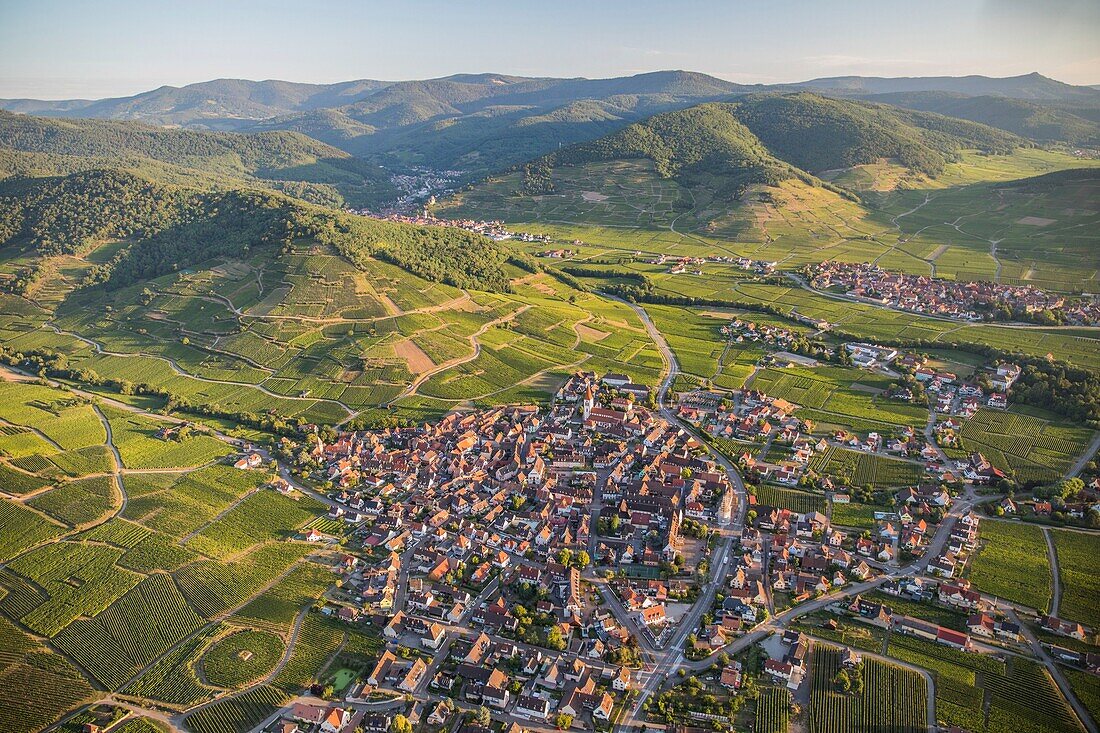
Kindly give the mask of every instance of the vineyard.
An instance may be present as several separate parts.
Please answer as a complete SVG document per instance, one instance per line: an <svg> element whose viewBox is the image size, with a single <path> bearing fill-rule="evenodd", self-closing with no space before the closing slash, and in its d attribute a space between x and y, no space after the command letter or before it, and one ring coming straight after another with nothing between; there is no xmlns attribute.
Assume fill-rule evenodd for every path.
<svg viewBox="0 0 1100 733"><path fill-rule="evenodd" d="M1042 529L1034 525L990 520L982 522L980 530L981 548L972 560L969 577L976 587L987 593L1045 612L1051 599L1052 579L1046 544Z"/></svg>
<svg viewBox="0 0 1100 733"><path fill-rule="evenodd" d="M225 558L265 541L288 538L293 530L320 514L325 507L308 496L295 500L273 491L258 491L243 499L225 514L203 528L187 541L187 546L213 558Z"/></svg>
<svg viewBox="0 0 1100 733"><path fill-rule="evenodd" d="M1012 656L1007 663L989 655L961 652L930 641L892 634L889 643L889 655L929 670L935 681L937 718L946 724L958 726L977 733L1080 733L1081 729L1068 705L1044 667L1029 659Z"/></svg>
<svg viewBox="0 0 1100 733"><path fill-rule="evenodd" d="M906 461L881 456L870 453L829 446L824 452L816 455L810 461L809 468L821 474L840 480L842 483L873 488L894 487L918 484L923 474L923 470L919 465Z"/></svg>
<svg viewBox="0 0 1100 733"><path fill-rule="evenodd" d="M117 491L113 477L99 476L71 482L31 498L26 504L60 521L75 527L93 522L112 509L116 505Z"/></svg>
<svg viewBox="0 0 1100 733"><path fill-rule="evenodd" d="M888 507L864 504L852 502L840 503L833 501L831 508L831 523L839 526L863 529L870 529L875 526L874 511L885 511Z"/></svg>
<svg viewBox="0 0 1100 733"><path fill-rule="evenodd" d="M756 706L756 725L755 730L759 733L787 733L790 715L791 693L785 688L767 686L760 688Z"/></svg>
<svg viewBox="0 0 1100 733"><path fill-rule="evenodd" d="M21 622L35 632L52 637L80 616L93 616L101 612L138 583L140 576L114 565L123 552L115 548L71 542L61 542L44 546L22 556L8 565L12 570L41 587L49 597L21 617Z"/></svg>
<svg viewBox="0 0 1100 733"><path fill-rule="evenodd" d="M234 562L205 561L188 565L175 572L175 577L181 591L191 605L204 617L210 618L244 602L272 579L280 575L312 549L304 544L292 543L273 543L257 548Z"/></svg>
<svg viewBox="0 0 1100 733"><path fill-rule="evenodd" d="M56 646L73 657L99 681L110 689L116 689L142 667L202 626L202 620L188 606L168 575L157 574L148 577L103 612L91 618L76 620L54 639Z"/></svg>
<svg viewBox="0 0 1100 733"><path fill-rule="evenodd" d="M762 485L754 489L758 505L783 508L799 513L818 512L825 512L825 499L823 495L793 490L784 489L768 485Z"/></svg>
<svg viewBox="0 0 1100 733"><path fill-rule="evenodd" d="M8 499L0 498L0 560L7 560L40 543L62 534L66 529Z"/></svg>
<svg viewBox="0 0 1100 733"><path fill-rule="evenodd" d="M231 453L231 449L215 437L195 434L181 440L157 438L156 434L160 429L171 424L103 405L102 410L111 425L114 443L121 455L125 467L131 469L154 468L170 468L199 466Z"/></svg>
<svg viewBox="0 0 1100 733"><path fill-rule="evenodd" d="M1056 425L1040 418L1018 413L981 409L961 427L960 436L964 448L969 451L979 451L995 466L1016 477L1019 482L1049 482L1060 478L1079 454L1084 451L1092 436L1091 430L1065 425Z"/></svg>
<svg viewBox="0 0 1100 733"><path fill-rule="evenodd" d="M0 683L3 687L4 702L0 707L0 729L6 733L33 733L56 721L62 714L84 701L91 699L95 694L87 682L65 658L43 647L34 639L17 628L5 618L0 617Z"/></svg>
<svg viewBox="0 0 1100 733"><path fill-rule="evenodd" d="M194 733L242 733L251 729L278 710L289 699L281 689L265 685L250 689L235 697L218 700L188 715L185 719L186 727Z"/></svg>
<svg viewBox="0 0 1100 733"><path fill-rule="evenodd" d="M1096 602L1100 595L1100 576L1096 571L1096 559L1100 553L1100 538L1093 534L1085 534L1069 531L1051 531L1056 550L1063 593L1058 615L1084 623L1094 630L1100 627L1100 605Z"/></svg>
<svg viewBox="0 0 1100 733"><path fill-rule="evenodd" d="M284 646L281 638L269 632L254 630L239 630L214 643L206 652L201 661L202 671L207 681L212 685L232 689L236 689L270 672L282 657Z"/></svg>
<svg viewBox="0 0 1100 733"><path fill-rule="evenodd" d="M142 674L124 689L126 694L153 699L175 706L191 706L211 699L216 691L200 683L194 671L194 662L204 648L222 629L217 625L209 625L161 657Z"/></svg>
<svg viewBox="0 0 1100 733"><path fill-rule="evenodd" d="M865 659L862 664L863 688L861 693L846 693L838 691L833 680L841 668L841 649L816 643L811 655L812 681L808 716L810 733L922 733L927 730L927 684L919 673L873 659Z"/></svg>
<svg viewBox="0 0 1100 733"><path fill-rule="evenodd" d="M298 637L298 642L285 666L269 683L291 694L298 692L312 683L321 669L340 645L345 636L344 630L338 625L317 614L310 613L306 616Z"/></svg>

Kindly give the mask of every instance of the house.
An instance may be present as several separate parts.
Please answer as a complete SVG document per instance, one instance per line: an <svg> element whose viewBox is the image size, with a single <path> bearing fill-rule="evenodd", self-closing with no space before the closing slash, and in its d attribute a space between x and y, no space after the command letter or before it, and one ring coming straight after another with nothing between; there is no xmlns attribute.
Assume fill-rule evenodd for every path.
<svg viewBox="0 0 1100 733"><path fill-rule="evenodd" d="M352 715L352 710L334 707L329 709L321 723L320 730L324 733L340 733L350 723Z"/></svg>
<svg viewBox="0 0 1100 733"><path fill-rule="evenodd" d="M514 715L526 719L544 721L548 719L550 712L550 703L547 699L530 695L521 695L518 699L515 707L513 711Z"/></svg>
<svg viewBox="0 0 1100 733"><path fill-rule="evenodd" d="M736 690L740 689L742 681L742 668L739 662L734 661L722 669L720 683L727 688Z"/></svg>

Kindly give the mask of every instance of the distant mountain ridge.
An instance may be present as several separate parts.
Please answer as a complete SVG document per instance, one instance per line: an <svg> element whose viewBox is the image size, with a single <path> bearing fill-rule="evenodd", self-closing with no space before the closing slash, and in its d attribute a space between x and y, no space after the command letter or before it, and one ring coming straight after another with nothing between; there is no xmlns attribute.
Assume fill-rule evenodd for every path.
<svg viewBox="0 0 1100 733"><path fill-rule="evenodd" d="M1094 88L1067 84L1034 72L1026 75L1000 78L975 75L956 77L947 76L935 77L876 77L846 76L815 79L790 86L822 92L842 92L852 94L878 94L937 91L958 93L970 96L997 96L1035 101L1081 102L1100 105L1100 93Z"/></svg>

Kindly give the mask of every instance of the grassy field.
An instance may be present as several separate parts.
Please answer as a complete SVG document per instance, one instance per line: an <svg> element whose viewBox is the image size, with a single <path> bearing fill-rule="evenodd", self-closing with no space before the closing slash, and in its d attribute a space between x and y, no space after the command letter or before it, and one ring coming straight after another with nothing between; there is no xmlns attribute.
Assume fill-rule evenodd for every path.
<svg viewBox="0 0 1100 733"><path fill-rule="evenodd" d="M861 529L870 529L875 526L874 511L884 511L887 507L857 503L840 503L832 502L831 509L831 523L836 525Z"/></svg>
<svg viewBox="0 0 1100 733"><path fill-rule="evenodd" d="M1055 545L1063 594L1059 611L1059 616L1081 622L1095 631L1100 628L1100 605L1096 602L1100 595L1100 577L1096 572L1096 559L1100 550L1100 539L1096 535L1067 531L1053 530L1052 537Z"/></svg>
<svg viewBox="0 0 1100 733"><path fill-rule="evenodd" d="M1047 555L1047 547L1040 527L1018 523L989 520L982 523L980 530L981 548L971 562L968 577L980 590L1044 612L1048 610L1052 589L1051 570Z"/></svg>
<svg viewBox="0 0 1100 733"><path fill-rule="evenodd" d="M1025 413L980 409L974 417L964 423L960 432L962 443L966 450L979 451L994 465L1012 475L1022 482L1049 482L1061 477L1087 446L1093 434L1089 429L1063 423L1053 422Z"/></svg>

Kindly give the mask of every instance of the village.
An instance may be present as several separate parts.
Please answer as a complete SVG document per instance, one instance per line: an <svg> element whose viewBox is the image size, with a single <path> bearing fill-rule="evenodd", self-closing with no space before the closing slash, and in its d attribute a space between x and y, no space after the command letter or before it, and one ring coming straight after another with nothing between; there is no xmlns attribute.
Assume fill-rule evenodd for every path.
<svg viewBox="0 0 1100 733"><path fill-rule="evenodd" d="M485 731L486 716L505 723L505 732L539 728L610 730L639 692L659 679L652 663L669 644L683 643L687 664L714 665L714 682L735 697L748 677L797 693L805 676L808 626L781 628L756 667L726 653L744 649L754 633L802 606L829 613L821 634L843 623L867 624L962 650L987 653L1022 643L1019 625L962 579L979 540L980 516L959 499L958 488L995 482L999 473L980 454L949 462L919 435L810 435L812 425L797 418L797 405L751 390L683 393L675 417L699 429L703 440L725 439L788 446L780 464L757 461L750 450L735 458L749 486L742 529L733 529L734 487L699 438L652 410L649 389L622 375L577 372L564 383L548 411L523 405L450 415L434 425L345 433L326 443L317 437L310 452L328 489L330 531L313 526L301 539L339 549L338 582L321 601L321 613L377 631L384 647L377 661L342 692L342 700L301 700L279 717L280 731L390 731L396 715L437 727L465 715L465 732ZM833 446L926 459L931 480L898 490L867 532L836 526L821 511L797 512L757 500L755 485L811 485L836 505L850 501L849 489L807 470L812 457ZM963 630L891 610L890 604L863 598L859 587L908 601L937 605L969 615ZM1088 631L1045 618L1051 633L1073 637ZM238 460L237 468L256 468L258 455ZM859 665L859 652L849 649L845 665ZM1081 658L1074 663L1090 667L1100 660ZM350 529L341 542L334 527ZM295 491L281 479L275 488Z"/></svg>
<svg viewBox="0 0 1100 733"><path fill-rule="evenodd" d="M825 261L805 270L812 288L823 290L836 290L863 301L907 311L974 322L986 320L1035 320L1038 314L1053 314L1051 323L1063 322L1070 325L1097 325L1100 321L1100 299L1093 297L1071 298L1049 293L1030 285L1009 285L988 281L969 282L893 272L872 264Z"/></svg>

